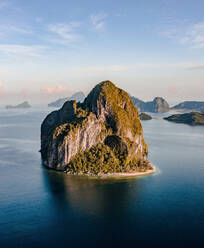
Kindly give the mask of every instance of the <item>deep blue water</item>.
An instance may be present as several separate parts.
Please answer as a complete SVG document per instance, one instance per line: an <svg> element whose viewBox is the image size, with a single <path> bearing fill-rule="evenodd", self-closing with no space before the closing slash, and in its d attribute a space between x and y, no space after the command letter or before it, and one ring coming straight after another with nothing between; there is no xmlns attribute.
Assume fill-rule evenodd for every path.
<svg viewBox="0 0 204 248"><path fill-rule="evenodd" d="M147 176L134 179L125 179L120 181L110 180L103 181L68 175L45 169L41 166L40 153L40 124L48 112L48 109L35 109L27 110L0 110L0 248L15 247L19 248L46 247L169 247L204 247L204 127L191 127L186 125L170 123L161 119L159 115L154 120L143 122L144 134L150 150L149 158L157 168L157 173L151 176Z"/></svg>

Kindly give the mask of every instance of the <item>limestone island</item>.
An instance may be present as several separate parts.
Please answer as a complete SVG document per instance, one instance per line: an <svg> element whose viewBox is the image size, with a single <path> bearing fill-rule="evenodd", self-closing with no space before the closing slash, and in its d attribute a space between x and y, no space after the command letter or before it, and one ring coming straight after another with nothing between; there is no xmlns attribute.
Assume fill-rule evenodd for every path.
<svg viewBox="0 0 204 248"><path fill-rule="evenodd" d="M15 106L11 105L7 105L6 108L7 109L22 109L31 108L30 104L26 101L22 103Z"/></svg>
<svg viewBox="0 0 204 248"><path fill-rule="evenodd" d="M153 101L145 102L133 96L131 98L134 104L138 110L138 111L143 112L161 113L164 113L169 111L170 109L168 102L163 98L161 97L155 97Z"/></svg>
<svg viewBox="0 0 204 248"><path fill-rule="evenodd" d="M204 102L202 101L186 101L181 103L180 103L171 108L173 110L187 111L191 111L204 112Z"/></svg>
<svg viewBox="0 0 204 248"><path fill-rule="evenodd" d="M141 113L140 114L140 120L151 120L152 118L153 117L143 112Z"/></svg>
<svg viewBox="0 0 204 248"><path fill-rule="evenodd" d="M117 88L111 81L104 81L94 87L82 103L74 101L67 101L62 108L49 114L42 123L41 128L41 153L43 165L49 168L65 172L69 174L80 175L89 175L101 177L134 176L153 173L155 169L150 163L147 158L148 152L148 147L143 137L143 131L138 112L128 94L124 90Z"/></svg>
<svg viewBox="0 0 204 248"><path fill-rule="evenodd" d="M204 125L204 113L200 112L189 112L191 113L177 114L164 118L165 120L173 122L186 124L194 126L199 125Z"/></svg>

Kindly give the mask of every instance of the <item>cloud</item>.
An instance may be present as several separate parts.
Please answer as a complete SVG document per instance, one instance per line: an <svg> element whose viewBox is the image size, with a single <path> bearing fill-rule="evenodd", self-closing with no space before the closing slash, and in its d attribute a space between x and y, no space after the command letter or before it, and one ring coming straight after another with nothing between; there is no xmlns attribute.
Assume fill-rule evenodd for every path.
<svg viewBox="0 0 204 248"><path fill-rule="evenodd" d="M23 28L18 27L11 25L0 25L0 35L4 35L10 33L14 33L27 34L31 34L32 32L31 30L27 30Z"/></svg>
<svg viewBox="0 0 204 248"><path fill-rule="evenodd" d="M188 70L204 70L204 65L195 65L193 66L188 68Z"/></svg>
<svg viewBox="0 0 204 248"><path fill-rule="evenodd" d="M48 87L48 86L43 88L43 92L48 95L52 95L59 94L59 95L64 93L65 91L66 93L66 87L65 89L62 85L58 85L55 87Z"/></svg>
<svg viewBox="0 0 204 248"><path fill-rule="evenodd" d="M108 72L106 71L116 72L132 70L140 69L145 68L153 69L168 68L173 68L177 69L178 68L185 69L189 69L195 66L195 67L199 65L189 62L179 62L177 63L141 63L129 65L117 65L99 66L93 66L81 67L80 70L84 72ZM76 71L78 69L77 67Z"/></svg>
<svg viewBox="0 0 204 248"><path fill-rule="evenodd" d="M100 13L98 14L94 14L90 15L90 20L94 29L97 30L103 30L105 26L105 18L108 16L105 14Z"/></svg>
<svg viewBox="0 0 204 248"><path fill-rule="evenodd" d="M187 43L191 44L193 48L203 48L204 46L204 22L200 22L190 26L189 27L186 33L186 37L185 37L187 41Z"/></svg>
<svg viewBox="0 0 204 248"><path fill-rule="evenodd" d="M48 31L52 32L53 34L57 35L57 38L51 38L50 41L61 44L65 45L74 42L78 41L80 39L80 35L76 33L76 30L79 26L80 28L81 23L79 22L72 22L68 23L60 23L48 26Z"/></svg>
<svg viewBox="0 0 204 248"><path fill-rule="evenodd" d="M22 56L37 57L41 56L41 54L47 47L32 45L34 46L18 45L13 45L1 44L0 47L0 53L6 54L9 55L18 55Z"/></svg>
<svg viewBox="0 0 204 248"><path fill-rule="evenodd" d="M0 4L0 9L2 9L10 6L10 2L6 1L1 1Z"/></svg>
<svg viewBox="0 0 204 248"><path fill-rule="evenodd" d="M72 73L88 75L101 75L99 74L103 75L107 73L123 73L127 72L131 73L135 73L143 71L156 71L160 70L177 71L181 71L183 74L186 71L200 70L204 70L204 64L193 62L182 62L168 63L164 63L160 62L162 63L143 63L131 64L127 65L123 64L118 65L116 64L110 65L88 66L76 67L72 68Z"/></svg>
<svg viewBox="0 0 204 248"><path fill-rule="evenodd" d="M177 42L182 45L190 46L192 48L204 48L204 22L200 22L198 23L197 23L189 25L183 25L171 28L167 31L165 33L166 36L171 39Z"/></svg>

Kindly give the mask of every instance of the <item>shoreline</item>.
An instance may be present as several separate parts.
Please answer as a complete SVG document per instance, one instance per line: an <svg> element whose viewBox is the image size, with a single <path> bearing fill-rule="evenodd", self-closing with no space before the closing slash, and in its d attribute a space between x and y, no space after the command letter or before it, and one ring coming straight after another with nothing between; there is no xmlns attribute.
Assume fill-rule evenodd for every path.
<svg viewBox="0 0 204 248"><path fill-rule="evenodd" d="M116 173L104 174L100 176L101 175L96 176L100 179L104 179L115 178L115 179L120 178L129 178L133 177L131 178L138 177L148 175L150 175L156 172L156 167L152 165L151 164L152 168L153 169L150 169L144 172L124 172Z"/></svg>
<svg viewBox="0 0 204 248"><path fill-rule="evenodd" d="M156 167L152 165L151 164L152 169L148 169L147 171L143 172L124 172L116 173L100 174L96 175L90 174L74 174L68 173L64 171L67 175L78 176L87 177L91 179L95 178L96 179L114 179L130 178L134 178L143 176L147 176L152 174L156 172Z"/></svg>

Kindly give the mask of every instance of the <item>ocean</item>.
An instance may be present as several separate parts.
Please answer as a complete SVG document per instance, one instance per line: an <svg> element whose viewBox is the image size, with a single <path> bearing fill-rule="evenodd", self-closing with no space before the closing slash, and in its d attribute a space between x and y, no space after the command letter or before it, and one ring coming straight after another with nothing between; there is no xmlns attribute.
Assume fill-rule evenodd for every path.
<svg viewBox="0 0 204 248"><path fill-rule="evenodd" d="M149 159L157 169L155 174L132 179L125 178L120 180L114 179L100 180L68 175L64 173L46 169L41 165L40 148L40 126L44 118L52 109L38 106L27 110L7 109L0 109L0 248L67 247L71 248L86 247L194 247L204 247L204 127L199 126L193 127L187 125L171 123L162 119L163 115L155 114L153 120L142 122L145 140L149 146Z"/></svg>

